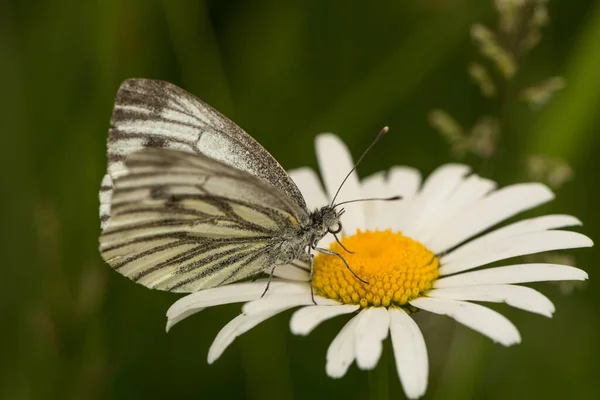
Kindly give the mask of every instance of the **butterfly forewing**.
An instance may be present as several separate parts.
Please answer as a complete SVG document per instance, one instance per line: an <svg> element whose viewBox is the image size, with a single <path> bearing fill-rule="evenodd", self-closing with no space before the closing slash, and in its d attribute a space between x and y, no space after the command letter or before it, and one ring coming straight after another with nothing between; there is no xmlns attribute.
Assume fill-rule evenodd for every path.
<svg viewBox="0 0 600 400"><path fill-rule="evenodd" d="M167 82L142 79L132 79L124 82L117 93L108 142L108 173L103 180L100 195L101 206L100 211L103 228L111 213L111 197L114 179L126 173L125 160L129 154L144 148L163 148L203 155L253 175L280 191L306 212L306 206L300 191L275 159L257 142L231 121L199 99L180 88Z"/></svg>
<svg viewBox="0 0 600 400"><path fill-rule="evenodd" d="M288 196L253 175L202 155L159 148L148 148L130 154L122 161L123 167L112 183L111 213L100 238L100 250L105 260L120 273L148 287L171 291L190 292L231 282L256 274L272 266L281 233L290 227L298 226L301 219L306 218L304 209L292 201Z"/></svg>

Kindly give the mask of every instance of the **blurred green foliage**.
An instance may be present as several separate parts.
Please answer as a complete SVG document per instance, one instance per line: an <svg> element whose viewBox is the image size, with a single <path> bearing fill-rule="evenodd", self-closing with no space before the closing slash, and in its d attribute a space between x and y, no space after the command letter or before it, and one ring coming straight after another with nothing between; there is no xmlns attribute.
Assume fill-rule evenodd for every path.
<svg viewBox="0 0 600 400"><path fill-rule="evenodd" d="M336 132L357 155L384 124L392 131L360 167L362 176L398 164L416 166L426 173L454 157L445 139L429 126L426 115L434 108L445 109L464 126L472 126L483 113L498 115L502 129L495 155L484 161L471 154L464 159L478 172L503 184L528 180L525 157L540 154L564 159L574 170L574 178L560 189L556 200L537 212L574 214L584 221L583 232L594 238L600 234L598 171L600 116L600 2L589 0L553 0L549 3L551 19L540 44L519 63L518 75L505 87L502 101L484 99L466 71L477 55L469 30L477 22L493 27L497 18L492 0L445 0L356 2L311 0L279 1L111 0L97 1L54 0L4 1L0 5L1 144L2 206L0 253L2 257L0 399L198 398L304 399L363 398L369 395L368 374L352 367L344 379L332 380L324 374L325 349L344 322L341 317L322 326L307 338L292 337L287 326L290 312L270 320L239 338L212 367L206 364L207 349L219 329L240 311L237 305L203 311L164 334L165 312L178 295L147 290L111 271L98 254L98 187L105 170L105 144L113 97L121 81L131 77L159 78L178 84L222 111L261 142L287 168L314 165L313 136L322 131ZM519 327L524 343L508 350L442 316L417 316L426 337L432 365L427 399L526 399L599 398L600 294L595 274L596 249L569 252L592 280L564 296L557 284L536 285L556 303L557 311L552 321L503 306L497 307ZM516 88L536 84L554 75L564 75L567 84L542 111L532 112L521 102ZM393 398L404 397L390 360L390 392Z"/></svg>

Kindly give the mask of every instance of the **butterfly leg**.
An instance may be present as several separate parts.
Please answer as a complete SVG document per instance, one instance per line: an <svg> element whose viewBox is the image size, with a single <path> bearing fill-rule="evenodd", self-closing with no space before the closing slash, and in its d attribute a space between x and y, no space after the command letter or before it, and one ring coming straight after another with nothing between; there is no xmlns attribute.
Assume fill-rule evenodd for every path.
<svg viewBox="0 0 600 400"><path fill-rule="evenodd" d="M354 254L354 252L347 249L344 245L339 239L337 235L338 234L333 234L334 237L337 243L347 252L351 254Z"/></svg>
<svg viewBox="0 0 600 400"><path fill-rule="evenodd" d="M264 291L261 296L262 299L266 294L270 286L271 281L274 275L275 268L278 266L276 264L271 270L267 284Z"/></svg>
<svg viewBox="0 0 600 400"><path fill-rule="evenodd" d="M310 276L309 281L311 292L311 297L312 301L316 306L317 304L314 297L313 279L314 267L314 254L310 253Z"/></svg>
<svg viewBox="0 0 600 400"><path fill-rule="evenodd" d="M338 253L322 248L315 247L314 250L315 250L323 254L335 256L341 259L343 263L344 263L346 267L354 276L356 278L362 282L366 284L370 284L368 282L358 276L350 267L347 262L343 257L343 256Z"/></svg>

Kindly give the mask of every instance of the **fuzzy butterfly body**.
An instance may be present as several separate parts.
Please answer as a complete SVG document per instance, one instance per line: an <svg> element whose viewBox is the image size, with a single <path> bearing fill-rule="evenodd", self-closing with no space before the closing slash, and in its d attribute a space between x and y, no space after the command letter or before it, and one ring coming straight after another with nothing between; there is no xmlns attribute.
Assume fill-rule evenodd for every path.
<svg viewBox="0 0 600 400"><path fill-rule="evenodd" d="M108 171L103 180L100 193L100 216L101 222L100 251L104 259L118 272L147 287L176 292L190 292L234 282L297 261L308 262L312 260L309 252L326 233L339 231L339 213L330 205L309 213L299 189L273 157L252 138L228 119L194 96L168 82L140 79L124 81L117 93L108 141Z"/></svg>

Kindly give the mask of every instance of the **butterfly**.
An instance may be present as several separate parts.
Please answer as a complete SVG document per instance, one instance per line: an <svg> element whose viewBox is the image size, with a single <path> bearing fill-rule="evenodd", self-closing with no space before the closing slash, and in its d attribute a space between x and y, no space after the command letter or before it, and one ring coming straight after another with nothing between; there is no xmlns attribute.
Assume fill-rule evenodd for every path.
<svg viewBox="0 0 600 400"><path fill-rule="evenodd" d="M116 271L136 282L150 288L174 292L193 292L238 281L267 272L272 277L276 267L298 262L310 265L312 271L313 250L345 259L341 255L318 247L318 242L328 233L335 235L342 230L340 218L344 211L335 202L309 212L300 190L280 165L258 142L227 118L193 95L168 82L144 79L131 79L124 82L117 92L108 139L108 170L102 181L100 193L100 217L102 230L99 241L101 255Z"/></svg>

